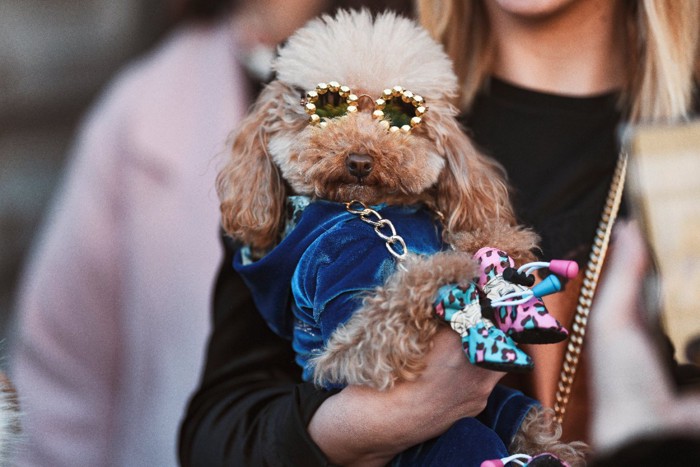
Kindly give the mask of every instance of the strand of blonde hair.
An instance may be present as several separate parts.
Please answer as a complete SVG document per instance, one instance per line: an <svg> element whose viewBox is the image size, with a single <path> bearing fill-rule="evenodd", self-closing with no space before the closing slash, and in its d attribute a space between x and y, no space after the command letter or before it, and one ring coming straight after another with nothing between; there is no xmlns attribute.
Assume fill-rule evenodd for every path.
<svg viewBox="0 0 700 467"><path fill-rule="evenodd" d="M699 43L700 39L700 3L696 0L626 0L629 19L624 26L628 29L628 72L630 77L622 92L621 103L625 115L632 122L667 122L687 119L693 108L694 90L700 77ZM455 71L459 78L461 87L459 106L463 109L468 109L490 74L494 51L485 10L481 0L417 0L417 9L421 23L431 34L445 46L446 51L455 64Z"/></svg>

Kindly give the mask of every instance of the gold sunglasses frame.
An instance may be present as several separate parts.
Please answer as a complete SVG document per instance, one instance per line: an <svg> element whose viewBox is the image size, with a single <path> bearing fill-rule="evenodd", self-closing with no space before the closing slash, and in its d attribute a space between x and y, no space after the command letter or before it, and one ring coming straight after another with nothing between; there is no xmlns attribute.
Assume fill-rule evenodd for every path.
<svg viewBox="0 0 700 467"><path fill-rule="evenodd" d="M428 109L422 96L413 93L398 85L383 90L381 97L373 101L375 108L372 114L373 118L380 120L380 124L389 131L407 133L422 123L422 118ZM301 103L309 116L309 124L318 125L322 128L327 127L327 122L322 120L317 113L316 103L321 96L329 92L336 93L348 103L347 114L358 112L359 97L347 86L342 85L335 81L331 81L327 83L319 83L314 90L308 91ZM385 119L384 110L388 102L399 97L403 102L413 106L415 115L410 119L410 123L401 126L391 125L389 121Z"/></svg>

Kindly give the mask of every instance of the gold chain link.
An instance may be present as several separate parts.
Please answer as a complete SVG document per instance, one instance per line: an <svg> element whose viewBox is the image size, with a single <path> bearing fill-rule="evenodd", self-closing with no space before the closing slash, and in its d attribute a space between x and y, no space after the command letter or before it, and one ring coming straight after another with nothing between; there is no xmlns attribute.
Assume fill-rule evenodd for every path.
<svg viewBox="0 0 700 467"><path fill-rule="evenodd" d="M376 211L368 207L360 201L355 200L345 203L346 208L348 212L358 215L362 221L374 227L374 231L381 239L385 241L386 247L390 254L400 263L405 259L408 250L404 240L397 232L392 222L384 218ZM389 236L381 231L382 229L388 229ZM374 217L374 221L371 217Z"/></svg>
<svg viewBox="0 0 700 467"><path fill-rule="evenodd" d="M562 423L575 377L584 340L590 309L607 251L613 226L619 210L624 186L628 156L623 150L619 156L603 212L597 228L593 244L585 272L570 336L560 374L555 399L555 415L558 422Z"/></svg>

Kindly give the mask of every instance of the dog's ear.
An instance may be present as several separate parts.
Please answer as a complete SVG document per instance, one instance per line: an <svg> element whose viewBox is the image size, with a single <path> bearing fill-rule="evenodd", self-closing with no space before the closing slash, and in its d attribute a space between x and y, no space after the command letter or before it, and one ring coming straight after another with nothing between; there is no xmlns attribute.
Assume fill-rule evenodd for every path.
<svg viewBox="0 0 700 467"><path fill-rule="evenodd" d="M279 236L286 194L285 186L277 167L268 152L267 143L271 133L278 130L283 121L284 92L286 88L280 83L274 81L263 90L247 117L242 121L234 139L229 159L217 178L217 191L221 204L222 225L228 234L255 249L265 249L274 245Z"/></svg>
<svg viewBox="0 0 700 467"><path fill-rule="evenodd" d="M438 182L437 193L437 207L445 217L445 227L450 234L480 230L487 226L497 224L510 226L515 224L515 215L509 200L505 172L497 162L478 152L449 110L445 112L433 111L430 116L432 121L426 126L430 135L445 158L445 166Z"/></svg>

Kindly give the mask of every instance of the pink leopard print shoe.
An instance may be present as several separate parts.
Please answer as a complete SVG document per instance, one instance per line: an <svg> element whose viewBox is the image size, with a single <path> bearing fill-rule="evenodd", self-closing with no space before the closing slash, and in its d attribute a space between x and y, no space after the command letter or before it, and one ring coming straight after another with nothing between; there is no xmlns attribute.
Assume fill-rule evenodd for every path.
<svg viewBox="0 0 700 467"><path fill-rule="evenodd" d="M504 271L509 268L514 269L514 263L507 253L492 247L484 247L473 256L479 265L480 273L477 279L477 283L492 305L493 313L492 321L502 330L517 342L539 344L560 342L568 336L568 332L546 309L541 299L534 295L530 287L504 278Z"/></svg>

